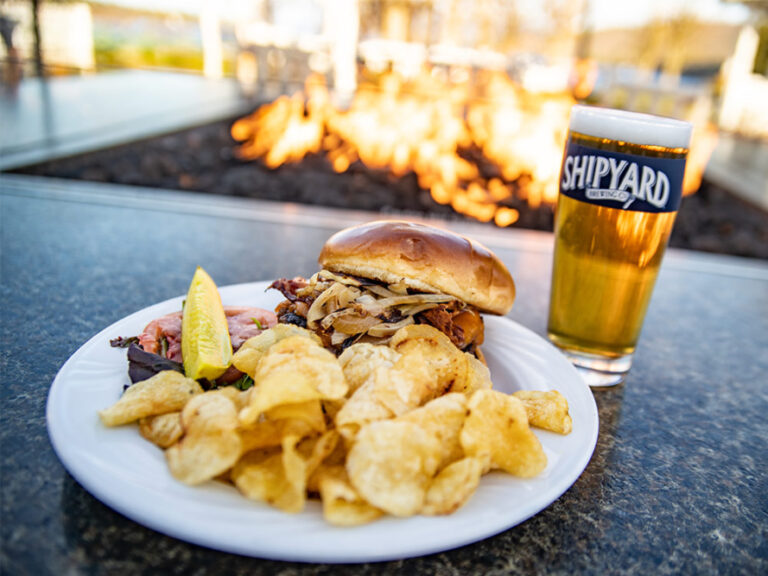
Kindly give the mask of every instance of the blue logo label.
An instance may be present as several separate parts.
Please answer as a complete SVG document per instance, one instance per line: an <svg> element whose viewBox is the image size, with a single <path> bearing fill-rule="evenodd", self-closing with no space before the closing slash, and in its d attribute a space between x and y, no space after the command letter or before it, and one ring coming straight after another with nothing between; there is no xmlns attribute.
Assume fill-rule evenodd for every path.
<svg viewBox="0 0 768 576"><path fill-rule="evenodd" d="M561 168L560 192L572 198L597 205L627 210L658 213L677 211L680 205L686 158L656 158L608 151L578 144L569 139Z"/></svg>

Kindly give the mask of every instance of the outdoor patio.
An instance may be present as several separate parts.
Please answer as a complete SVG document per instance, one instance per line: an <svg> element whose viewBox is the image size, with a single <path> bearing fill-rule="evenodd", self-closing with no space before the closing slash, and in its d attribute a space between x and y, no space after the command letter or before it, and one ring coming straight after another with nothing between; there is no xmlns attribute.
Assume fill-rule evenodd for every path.
<svg viewBox="0 0 768 576"><path fill-rule="evenodd" d="M0 89L0 446L0 574L344 574L765 574L766 379L768 355L768 128L761 96L768 86L762 27L768 6L763 0L698 4L694 15L669 0L668 12L657 18L642 3L594 13L598 1L545 2L520 12L515 3L349 0L266 1L195 5L25 2L0 3L2 85ZM186 356L170 365L169 332L158 331L158 353L136 346L187 386L177 405L150 408L125 426L107 427L100 412L141 389L129 376L126 352L110 342L146 333L159 317L176 319L179 347L190 333L227 338L221 354L238 353L222 305L255 307L268 318L281 299L270 283L316 274L319 253L334 233L383 218L433 226L435 238L457 233L475 259L489 251L493 267L446 275L463 290L509 271L514 281L502 292L515 305L503 315L446 289L391 283L333 273L369 332L328 332L340 316L323 295L290 300L291 323L316 332L293 337L328 362L310 376L298 374L294 356L274 384L286 403L255 410L255 423L243 416L262 395L268 345L235 386L217 378L236 366L230 358L214 375L193 376ZM553 345L556 232L563 156L571 113L577 103L664 115L692 122L693 137L684 178L679 150L665 151L685 192L679 214L593 205L589 196L566 200L603 216L579 237L594 248L607 214L639 214L605 230L618 266L603 254L586 253L565 292L586 294L587 305L560 307L581 314L576 327L627 323L638 309L642 333L630 352L589 357L608 366L630 358L619 379L605 367L588 375L613 376L613 386L596 386L568 348ZM440 336L415 355L394 336L369 354L387 356L352 390L352 373L336 355L400 321ZM419 477L409 517L376 499L410 486L410 475L379 485L385 473L362 466L376 488L366 495L348 460L363 434L387 447L365 453ZM197 430L204 445L219 433L226 466L208 452L194 464L208 473L199 483L179 481L168 454L193 442ZM205 289L219 324L213 329L189 312L190 279L202 267L215 282ZM572 430L545 428L516 392L545 393ZM425 258L418 239L396 254L428 273L448 266ZM339 413L367 394L369 412L342 436ZM155 417L167 417L176 435L165 445L145 441ZM522 473L498 454L522 457L524 446L539 457L537 474ZM438 508L435 495L459 462L468 469ZM639 244L639 261L624 263L633 235L663 237L663 244ZM478 417L483 393L517 410ZM444 417L417 418L423 409L446 400L459 408ZM454 340L479 325L480 354ZM639 155L644 185L660 145ZM252 493L237 485L235 467L256 477ZM392 443L377 424L409 430ZM607 167L620 153L590 148ZM467 421L497 426L474 438ZM324 506L350 512L343 527ZM603 277L622 279L618 290L603 291ZM339 373L335 397L320 384ZM247 327L277 340L256 318ZM674 221L669 247L660 223ZM599 193L600 177L581 179ZM329 497L328 478L344 488ZM622 311L617 302L625 296L635 303ZM651 300L643 320L642 289ZM291 493L301 505L285 512Z"/></svg>

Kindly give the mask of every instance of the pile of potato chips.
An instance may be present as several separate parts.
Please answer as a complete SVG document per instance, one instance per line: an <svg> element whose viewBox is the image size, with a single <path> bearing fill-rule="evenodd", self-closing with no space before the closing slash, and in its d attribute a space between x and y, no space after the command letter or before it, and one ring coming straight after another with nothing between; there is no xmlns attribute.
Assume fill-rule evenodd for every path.
<svg viewBox="0 0 768 576"><path fill-rule="evenodd" d="M309 497L320 496L325 519L333 525L360 525L388 513L399 517L450 514L467 502L478 486L483 474L496 469L521 477L534 477L546 467L546 456L530 425L566 435L572 426L565 398L558 392L521 391L511 395L492 390L489 370L472 355L459 351L444 334L427 325L410 325L398 331L387 345L354 344L338 358L324 348L313 333L292 325L279 325L247 341L234 356L233 365L253 378L255 385L244 392L232 387L204 392L198 383L174 371L164 372L128 388L116 404L100 413L103 424L111 427L137 421L142 436L164 449L170 471L179 481L193 485L215 479L232 483L247 498L269 504L289 513L302 512Z"/></svg>

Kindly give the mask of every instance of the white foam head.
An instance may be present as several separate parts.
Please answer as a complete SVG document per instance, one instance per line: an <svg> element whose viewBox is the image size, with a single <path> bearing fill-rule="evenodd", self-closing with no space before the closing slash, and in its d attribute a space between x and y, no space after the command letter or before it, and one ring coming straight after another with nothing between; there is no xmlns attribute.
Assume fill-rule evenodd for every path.
<svg viewBox="0 0 768 576"><path fill-rule="evenodd" d="M651 115L598 107L575 105L572 109L570 119L570 131L586 135L631 143L641 145L649 145L670 148L689 148L692 130L692 123L679 120Z"/></svg>

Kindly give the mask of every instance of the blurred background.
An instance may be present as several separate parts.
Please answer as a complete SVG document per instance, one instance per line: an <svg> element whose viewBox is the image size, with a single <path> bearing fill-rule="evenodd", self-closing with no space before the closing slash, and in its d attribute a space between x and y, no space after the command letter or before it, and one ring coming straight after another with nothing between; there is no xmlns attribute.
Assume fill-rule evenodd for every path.
<svg viewBox="0 0 768 576"><path fill-rule="evenodd" d="M570 106L578 102L670 116L691 121L696 126L686 174L686 196L702 191L710 203L732 204L732 196L759 216L740 244L753 244L752 249L729 248L731 252L754 255L756 243L768 244L764 215L768 208L768 0L656 0L640 2L601 0L119 0L93 2L1 0L0 5L0 56L7 127L0 137L7 160L0 168L32 173L374 209L458 214L499 226L550 227ZM67 134L46 135L49 153L11 162L12 155L45 148L46 142L25 139L30 132L21 119L24 82L76 79L80 98L90 99L88 78L127 78L146 111L168 96L182 108L192 93L219 82L236 88L214 97L238 101L213 118L202 113L212 106L195 104L201 113L173 126L148 119L145 132L114 141L95 139L89 157L72 160L74 148L55 150ZM116 156L93 156L97 151L194 126L198 130L159 148L177 148L164 167L156 165L158 152L145 140L139 148L119 150L122 168L110 171ZM42 101L49 116L75 114L47 91ZM718 224L717 234L738 238L743 222ZM138 158L132 179L126 177L125 157L150 153L156 160ZM183 160L201 140L207 141L215 153ZM706 235L707 218L695 217L690 234ZM162 94L139 89L148 74ZM707 249L717 242L699 238L697 248ZM57 130L49 118L41 130Z"/></svg>

